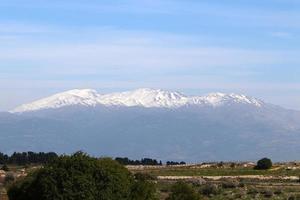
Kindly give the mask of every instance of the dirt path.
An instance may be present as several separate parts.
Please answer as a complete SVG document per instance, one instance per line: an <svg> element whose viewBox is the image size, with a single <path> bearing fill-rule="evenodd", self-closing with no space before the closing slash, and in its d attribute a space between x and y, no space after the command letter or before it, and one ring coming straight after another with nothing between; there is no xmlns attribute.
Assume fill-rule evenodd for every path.
<svg viewBox="0 0 300 200"><path fill-rule="evenodd" d="M299 177L297 176L272 176L254 175L242 175L240 176L158 176L158 179L161 180L191 180L204 179L216 181L222 179L248 179L265 180L288 180L295 181L299 180Z"/></svg>

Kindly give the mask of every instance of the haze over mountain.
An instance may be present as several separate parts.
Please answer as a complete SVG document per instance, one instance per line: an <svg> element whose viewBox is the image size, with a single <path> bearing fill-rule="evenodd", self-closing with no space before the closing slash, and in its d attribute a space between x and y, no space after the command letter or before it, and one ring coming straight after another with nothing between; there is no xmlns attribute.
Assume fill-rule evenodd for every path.
<svg viewBox="0 0 300 200"><path fill-rule="evenodd" d="M186 96L180 93L156 89L143 88L137 90L119 93L101 94L94 90L89 89L79 90L73 90L61 93L27 104L19 106L8 113L0 113L0 126L1 132L0 151L8 152L17 151L55 151L61 153L67 153L82 150L95 155L124 156L133 158L150 157L166 160L204 161L213 160L254 160L263 156L268 156L276 160L291 160L298 159L300 136L300 112L286 109L270 104L258 99L239 94L212 93L205 96Z"/></svg>

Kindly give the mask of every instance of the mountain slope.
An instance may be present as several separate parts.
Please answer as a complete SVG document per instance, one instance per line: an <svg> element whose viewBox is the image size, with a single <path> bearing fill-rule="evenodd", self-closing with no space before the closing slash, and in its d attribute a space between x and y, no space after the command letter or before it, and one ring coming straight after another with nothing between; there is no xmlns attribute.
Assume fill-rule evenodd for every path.
<svg viewBox="0 0 300 200"><path fill-rule="evenodd" d="M300 115L298 111L287 110L244 95L215 93L204 96L197 96L189 97L179 93L160 90L142 89L133 91L109 94L100 94L93 90L74 90L63 93L26 105L14 110L15 113L0 113L0 151L8 152L33 150L34 151L56 151L60 153L71 153L78 150L82 150L97 156L127 156L132 158L153 157L164 160L206 161L217 160L255 160L267 155L275 160L297 160L300 149Z"/></svg>

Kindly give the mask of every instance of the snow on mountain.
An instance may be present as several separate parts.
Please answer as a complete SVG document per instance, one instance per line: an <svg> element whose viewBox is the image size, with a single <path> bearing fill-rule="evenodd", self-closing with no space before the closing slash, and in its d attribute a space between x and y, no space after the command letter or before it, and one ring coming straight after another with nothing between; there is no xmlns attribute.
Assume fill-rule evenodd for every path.
<svg viewBox="0 0 300 200"><path fill-rule="evenodd" d="M228 104L237 103L248 104L260 107L264 104L263 102L255 98L244 95L231 93L232 94L216 93L212 93L205 96L196 97L192 97L192 102L193 100L194 104L203 104L215 106L228 105Z"/></svg>
<svg viewBox="0 0 300 200"><path fill-rule="evenodd" d="M175 92L171 92L158 89L159 90L157 90L146 88L142 89L139 89L132 91L102 95L99 99L99 102L104 105L112 105L131 106L154 107L165 107L169 108L174 107L179 107L187 104L189 100L189 98L179 93Z"/></svg>
<svg viewBox="0 0 300 200"><path fill-rule="evenodd" d="M254 98L243 95L235 94L213 93L203 96L186 96L177 92L173 92L157 89L142 88L136 90L118 93L100 94L95 90L89 89L77 89L64 92L27 104L21 105L10 112L14 113L18 113L36 111L40 110L61 108L61 107L78 105L92 107L99 105L110 106L138 106L150 108L150 107L167 108L176 108L188 105L211 106L215 107L218 106L234 104L247 104L259 107L263 106L263 102Z"/></svg>
<svg viewBox="0 0 300 200"><path fill-rule="evenodd" d="M11 111L13 113L24 112L42 110L47 109L51 109L60 108L66 106L77 105L92 106L96 106L98 103L97 98L98 100L99 95L96 90L86 89L78 90L80 89L74 89L76 90L72 90L61 93L56 94L47 98L42 99L31 103L22 105L18 107Z"/></svg>

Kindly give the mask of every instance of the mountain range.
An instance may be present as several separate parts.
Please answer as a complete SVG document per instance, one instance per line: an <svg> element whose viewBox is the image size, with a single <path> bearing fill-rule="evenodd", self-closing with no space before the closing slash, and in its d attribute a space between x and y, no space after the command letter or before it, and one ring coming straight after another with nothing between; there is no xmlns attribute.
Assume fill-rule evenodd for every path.
<svg viewBox="0 0 300 200"><path fill-rule="evenodd" d="M69 153L81 150L93 155L102 156L124 156L132 158L150 157L165 160L181 160L192 162L222 160L254 160L266 156L278 160L294 160L299 159L300 143L300 112L287 109L267 103L262 100L239 94L212 93L204 96L187 96L180 93L156 89L143 88L132 91L107 94L100 94L96 90L86 89L77 89L64 92L27 104L22 105L8 112L0 113L0 151L7 153L15 151L54 151L60 153Z"/></svg>

